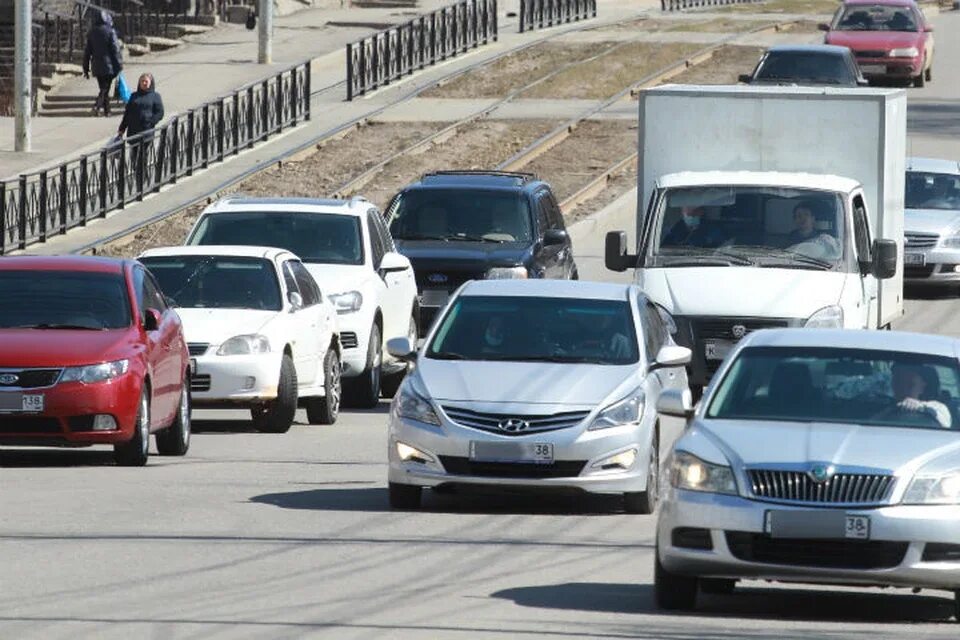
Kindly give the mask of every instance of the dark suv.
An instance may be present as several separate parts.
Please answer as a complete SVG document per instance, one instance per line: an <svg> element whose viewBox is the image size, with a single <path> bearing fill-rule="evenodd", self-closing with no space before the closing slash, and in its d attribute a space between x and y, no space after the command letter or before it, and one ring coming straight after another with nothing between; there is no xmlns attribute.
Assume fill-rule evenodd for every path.
<svg viewBox="0 0 960 640"><path fill-rule="evenodd" d="M578 279L571 243L559 207L549 185L532 174L491 171L443 171L426 174L399 192L388 205L385 214L398 251L410 259L414 267L420 299L421 329L424 334L451 293L468 280L507 278L535 278Z"/></svg>

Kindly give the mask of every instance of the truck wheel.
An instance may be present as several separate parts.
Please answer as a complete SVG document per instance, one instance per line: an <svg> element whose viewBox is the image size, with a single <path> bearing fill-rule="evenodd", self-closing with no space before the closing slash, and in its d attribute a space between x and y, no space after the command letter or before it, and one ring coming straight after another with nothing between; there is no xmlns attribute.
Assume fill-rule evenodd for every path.
<svg viewBox="0 0 960 640"><path fill-rule="evenodd" d="M335 423L338 417L342 392L341 383L341 368L340 359L335 349L330 348L325 355L323 365L325 395L321 397L308 398L306 405L307 416L309 424L318 424L331 425Z"/></svg>
<svg viewBox="0 0 960 640"><path fill-rule="evenodd" d="M403 369L395 373L389 375L383 376L381 383L381 396L388 399L394 397L403 381L406 375L412 367L412 363L407 363ZM411 316L408 327L407 338L415 348L416 347L419 331L415 317Z"/></svg>
<svg viewBox="0 0 960 640"><path fill-rule="evenodd" d="M655 429L648 466L647 491L624 493L624 508L627 513L634 514L652 514L656 509L658 502L659 460L659 432L658 425L655 425Z"/></svg>
<svg viewBox="0 0 960 640"><path fill-rule="evenodd" d="M155 439L158 453L163 456L182 456L186 454L189 448L191 433L191 406L189 377L185 376L181 392L177 413L173 421L169 427L157 433Z"/></svg>
<svg viewBox="0 0 960 640"><path fill-rule="evenodd" d="M346 396L352 406L360 408L373 408L378 405L380 396L382 357L382 343L380 326L374 324L371 331L368 349L367 367L359 376L345 381Z"/></svg>
<svg viewBox="0 0 960 640"><path fill-rule="evenodd" d="M260 407L251 408L251 414L254 426L257 430L266 433L286 433L290 428L293 422L297 407L298 399L296 369L290 355L284 354L281 364L277 398Z"/></svg>
<svg viewBox="0 0 960 640"><path fill-rule="evenodd" d="M144 466L148 460L149 438L150 408L147 389L145 385L141 395L139 407L134 426L134 434L130 441L114 445L114 459L116 464L120 466Z"/></svg>
<svg viewBox="0 0 960 640"><path fill-rule="evenodd" d="M658 551L655 547L655 561L654 592L656 605L661 609L670 610L690 610L695 608L698 588L698 579L694 577L677 575L666 570L662 565L659 558Z"/></svg>
<svg viewBox="0 0 960 640"><path fill-rule="evenodd" d="M419 508L421 504L422 492L422 488L419 486L394 483L389 483L389 503L391 508L398 509L410 510Z"/></svg>

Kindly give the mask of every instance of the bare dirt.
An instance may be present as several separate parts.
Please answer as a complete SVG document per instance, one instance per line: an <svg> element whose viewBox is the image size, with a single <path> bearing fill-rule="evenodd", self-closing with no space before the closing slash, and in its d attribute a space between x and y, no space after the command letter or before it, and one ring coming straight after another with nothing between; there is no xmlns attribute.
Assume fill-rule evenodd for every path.
<svg viewBox="0 0 960 640"><path fill-rule="evenodd" d="M672 78L666 82L681 84L737 84L739 74L751 73L762 55L764 48L747 46L731 46L722 47L715 51L711 59L698 65L691 67L679 75Z"/></svg>
<svg viewBox="0 0 960 640"><path fill-rule="evenodd" d="M839 7L841 3L837 0L768 0L764 2L749 2L718 7L716 11L725 11L743 13L781 13L812 14L833 14Z"/></svg>

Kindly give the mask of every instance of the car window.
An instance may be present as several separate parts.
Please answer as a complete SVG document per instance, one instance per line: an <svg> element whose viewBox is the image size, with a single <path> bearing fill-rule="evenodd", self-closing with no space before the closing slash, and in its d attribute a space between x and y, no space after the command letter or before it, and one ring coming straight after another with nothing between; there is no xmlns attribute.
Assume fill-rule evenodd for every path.
<svg viewBox="0 0 960 640"><path fill-rule="evenodd" d="M412 189L400 194L387 212L389 231L393 238L402 241L455 239L499 243L507 242L530 243L532 236L532 229L530 208L526 197L519 191L470 189Z"/></svg>
<svg viewBox="0 0 960 640"><path fill-rule="evenodd" d="M544 196L544 202L546 206L546 210L549 228L556 229L563 229L565 228L562 216L562 213L552 193L547 191Z"/></svg>
<svg viewBox="0 0 960 640"><path fill-rule="evenodd" d="M147 307L156 309L162 313L168 309L167 303L160 286L150 273L146 273L144 280L145 291L144 298L148 303Z"/></svg>
<svg viewBox="0 0 960 640"><path fill-rule="evenodd" d="M370 240L373 262L373 267L375 270L379 269L382 260L385 253L384 242L375 219L377 216L372 213L368 213L368 228L370 236Z"/></svg>
<svg viewBox="0 0 960 640"><path fill-rule="evenodd" d="M302 298L302 293L300 292L299 287L289 262L284 262L282 269L282 274L284 279L284 283L288 293L293 292L300 293Z"/></svg>
<svg viewBox="0 0 960 640"><path fill-rule="evenodd" d="M0 270L0 329L18 328L55 329L59 327L74 327L96 329L117 329L131 326L132 317L126 279L119 273L100 273L76 271L42 271Z"/></svg>
<svg viewBox="0 0 960 640"><path fill-rule="evenodd" d="M321 299L320 291L314 279L300 261L290 260L287 263L292 271L303 300L304 307L309 307L314 305L320 303Z"/></svg>
<svg viewBox="0 0 960 640"><path fill-rule="evenodd" d="M858 258L862 262L868 262L872 261L872 246L870 233L865 206L861 195L854 196L853 207L855 240Z"/></svg>
<svg viewBox="0 0 960 640"><path fill-rule="evenodd" d="M657 309L648 300L644 305L643 311L644 339L648 361L653 362L669 337L667 330Z"/></svg>
<svg viewBox="0 0 960 640"><path fill-rule="evenodd" d="M843 56L830 54L799 52L770 52L763 60L756 72L755 79L759 81L790 81L799 83L849 85L856 85L856 78Z"/></svg>
<svg viewBox="0 0 960 640"><path fill-rule="evenodd" d="M905 207L912 209L960 210L960 175L944 173L913 171L907 171L906 178Z"/></svg>
<svg viewBox="0 0 960 640"><path fill-rule="evenodd" d="M545 192L541 192L535 196L538 229L541 235L548 229L550 228L550 222L549 203Z"/></svg>
<svg viewBox="0 0 960 640"><path fill-rule="evenodd" d="M394 252L396 249L391 235L382 215L376 208L370 210L371 217L371 221L376 227L378 231L380 239L382 243L384 252Z"/></svg>
<svg viewBox="0 0 960 640"><path fill-rule="evenodd" d="M919 16L909 7L905 6L877 4L870 5L858 4L846 5L835 24L833 28L839 30L887 31L914 32L918 31Z"/></svg>
<svg viewBox="0 0 960 640"><path fill-rule="evenodd" d="M134 280L138 309L141 313L146 310L151 308L162 312L165 307L163 303L163 297L157 287L147 273L141 266L134 269Z"/></svg>
<svg viewBox="0 0 960 640"><path fill-rule="evenodd" d="M272 262L261 258L207 255L145 256L139 259L150 271L164 293L172 299L175 306L182 308L218 308L276 310L282 309L280 289Z"/></svg>

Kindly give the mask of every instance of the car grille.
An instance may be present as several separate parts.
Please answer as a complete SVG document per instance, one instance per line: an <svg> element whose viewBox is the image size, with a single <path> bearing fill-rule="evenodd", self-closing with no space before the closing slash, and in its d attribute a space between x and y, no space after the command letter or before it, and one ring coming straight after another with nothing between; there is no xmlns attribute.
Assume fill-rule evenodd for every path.
<svg viewBox="0 0 960 640"><path fill-rule="evenodd" d="M837 474L822 482L815 482L806 472L752 469L748 473L753 493L756 497L803 503L833 504L876 504L882 502L888 491L893 486L894 477L889 475L869 474Z"/></svg>
<svg viewBox="0 0 960 640"><path fill-rule="evenodd" d="M556 461L550 464L478 462L465 457L439 456L441 463L448 474L469 476L526 479L578 477L587 461Z"/></svg>
<svg viewBox="0 0 960 640"><path fill-rule="evenodd" d="M548 415L528 415L485 413L477 412L461 408L449 406L442 406L443 410L451 420L460 425L502 435L515 436L520 436L557 430L575 426L581 422L589 415L589 411L566 412ZM525 422L528 426L518 429L501 429L500 424L513 420L519 420Z"/></svg>
<svg viewBox="0 0 960 640"><path fill-rule="evenodd" d="M61 373L62 369L0 369L0 374L13 374L17 376L17 381L6 384L0 382L0 388L35 388L48 387L55 384Z"/></svg>
<svg viewBox="0 0 960 640"><path fill-rule="evenodd" d="M191 379L191 392L205 392L210 390L211 386L211 376L208 374L195 374Z"/></svg>
<svg viewBox="0 0 960 640"><path fill-rule="evenodd" d="M939 239L939 234L917 233L906 232L905 235L905 248L929 248L935 246Z"/></svg>
<svg viewBox="0 0 960 640"><path fill-rule="evenodd" d="M922 266L912 266L904 265L904 277L912 279L928 278L934 273L934 265Z"/></svg>
<svg viewBox="0 0 960 640"><path fill-rule="evenodd" d="M692 325L695 336L701 340L706 339L719 339L736 341L740 339L734 333L734 326L742 326L744 330L744 336L758 329L788 327L789 320L779 319L749 318L721 318L719 319L692 319Z"/></svg>
<svg viewBox="0 0 960 640"><path fill-rule="evenodd" d="M343 348L357 348L358 344L357 334L354 332L341 332L340 335L340 343Z"/></svg>
<svg viewBox="0 0 960 640"><path fill-rule="evenodd" d="M200 356L205 354L209 347L209 343L188 343L188 350L190 356Z"/></svg>
<svg viewBox="0 0 960 640"><path fill-rule="evenodd" d="M727 531L725 535L729 549L734 556L743 561L794 566L847 569L883 569L895 567L901 564L909 546L909 542L865 541L825 539L784 539L772 538L764 534L747 532Z"/></svg>
<svg viewBox="0 0 960 640"><path fill-rule="evenodd" d="M0 417L0 433L10 434L15 433L29 434L38 433L62 433L60 422L56 418L48 417L24 416L16 416L4 415Z"/></svg>
<svg viewBox="0 0 960 640"><path fill-rule="evenodd" d="M444 269L438 269L434 270L427 267L422 267L414 264L415 277L418 291L422 293L424 289L442 289L452 292L469 280L480 280L485 278L485 271L448 271ZM446 280L441 280L436 276L442 276Z"/></svg>
<svg viewBox="0 0 960 640"><path fill-rule="evenodd" d="M880 50L860 50L854 52L855 56L859 58L882 58L886 57L886 51Z"/></svg>

